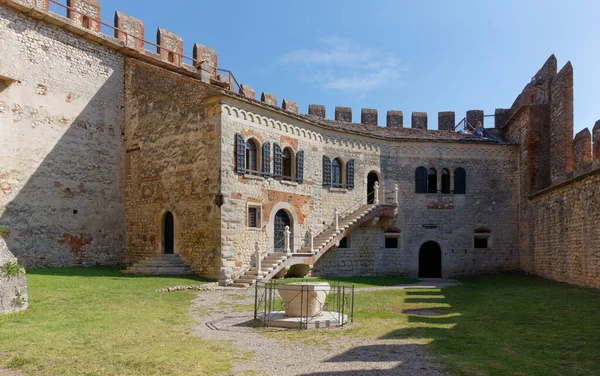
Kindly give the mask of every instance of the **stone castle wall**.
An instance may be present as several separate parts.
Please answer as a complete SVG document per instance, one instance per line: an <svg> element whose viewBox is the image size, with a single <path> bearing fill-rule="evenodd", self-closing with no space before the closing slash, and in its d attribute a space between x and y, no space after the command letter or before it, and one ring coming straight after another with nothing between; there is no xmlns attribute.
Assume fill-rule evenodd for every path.
<svg viewBox="0 0 600 376"><path fill-rule="evenodd" d="M517 209L518 183L515 175L517 151L515 145L466 145L447 143L422 143L412 142L398 145L386 145L380 161L384 187L389 188L397 184L399 188L399 215L392 221L383 220L373 225L368 223L350 235L350 249L336 250L318 261L313 271L313 275L381 275L390 274L418 276L420 247L427 241L436 241L442 248L442 276L446 277L513 270L518 269ZM415 170L421 166L440 170L447 168L452 171L461 166L467 173L467 194L415 193ZM491 229L491 246L486 249L476 249L473 243L474 231L479 228ZM386 227L400 232L400 249L385 249Z"/></svg>
<svg viewBox="0 0 600 376"><path fill-rule="evenodd" d="M223 257L227 262L223 279L228 280L253 261L256 245L263 251L271 249L273 218L276 211L283 208L290 212L299 226L293 233L294 250L299 249L308 239L309 227L317 233L333 221L334 208L342 212L356 202L366 203L367 175L373 171L380 176L382 202L393 203L393 186L398 183L400 200L399 214L396 220L367 224L351 233L352 248L328 253L314 267L313 275L356 274L400 274L417 276L419 248L426 241L433 240L441 244L443 253L443 276L451 276L518 269L518 253L516 212L517 182L515 175L517 153L514 145L413 142L387 142L341 132L328 131L281 114L232 99L224 99L222 123L222 191L226 199L223 209ZM305 150L304 182L296 183L236 173L235 134L241 134L246 142L250 137L262 145L267 142L280 144L282 148L291 146L294 151ZM440 170L462 167L467 170L468 194L415 194L415 169L420 166ZM323 187L323 154L332 159L339 156L345 162L355 160L355 186L352 190ZM487 250L474 249L473 237L475 228L490 228L495 244ZM401 249L392 251L384 249L385 232L389 226L401 229L403 245ZM261 207L262 223L258 229L248 228L246 215L248 206Z"/></svg>
<svg viewBox="0 0 600 376"><path fill-rule="evenodd" d="M10 232L6 240L9 248L24 266L33 267L122 264L125 259L125 230L123 184L124 130L124 60L121 54L91 42L46 22L35 20L4 5L0 5L0 75L9 80L0 80L0 205L0 223Z"/></svg>
<svg viewBox="0 0 600 376"><path fill-rule="evenodd" d="M310 228L317 233L333 222L335 207L341 211L366 196L366 176L372 169L379 171L380 149L370 140L359 137L343 140L339 134L327 134L317 127L277 113L230 98L225 98L222 113L222 148L221 152L222 168L222 192L226 201L222 209L223 233L223 258L226 262L222 277L228 280L252 260L257 244L265 251L273 249L273 218L278 209L283 209L293 216L297 226L293 227L293 250L299 250L306 240ZM262 145L266 142L279 144L282 149L289 147L295 152L304 151L304 179L302 183L284 181L280 179L235 174L235 136L238 132L246 141L251 138ZM331 159L340 158L345 165L349 160L355 159L355 188L323 188L323 154ZM262 224L259 229L248 228L246 215L248 205L261 207ZM273 152L271 151L271 170L273 167Z"/></svg>
<svg viewBox="0 0 600 376"><path fill-rule="evenodd" d="M519 178L521 182L519 196L519 221L520 269L551 279L592 287L600 287L600 251L598 223L600 212L597 194L600 188L600 162L592 159L592 135L587 129L581 132L573 139L573 69L569 62L557 73L556 58L552 55L534 77L534 82L542 82L542 91L527 85L515 102L511 116L502 129L504 138L508 141L519 145ZM600 145L600 134L595 133L593 146ZM522 98L534 98L529 102Z"/></svg>
<svg viewBox="0 0 600 376"><path fill-rule="evenodd" d="M169 210L175 217L175 252L188 262L197 273L208 278L217 279L221 262L220 253L220 209L217 203L220 187L218 156L220 152L220 106L205 102L205 98L216 91L210 85L128 58L126 65L126 115L127 119L126 172L127 263L131 264L146 257L157 255L162 252L163 236L162 225L164 213Z"/></svg>

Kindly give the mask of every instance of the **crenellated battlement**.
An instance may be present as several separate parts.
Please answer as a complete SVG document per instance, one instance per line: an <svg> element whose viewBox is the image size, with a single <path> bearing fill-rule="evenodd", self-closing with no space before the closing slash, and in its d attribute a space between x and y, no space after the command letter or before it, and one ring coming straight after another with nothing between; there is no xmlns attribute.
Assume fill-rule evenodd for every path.
<svg viewBox="0 0 600 376"><path fill-rule="evenodd" d="M76 34L82 35L80 31L88 31L83 36L101 42L108 42L109 46L146 61L168 69L194 76L205 82L216 85L224 89L233 91L237 88L238 93L251 100L257 100L256 93L252 87L245 84L238 84L231 72L219 68L217 51L198 43L193 44L192 58L184 55L184 41L180 35L161 27L156 30L156 42L147 41L143 20L119 11L115 12L113 26L100 21L101 5L98 0L0 0L0 2L27 11L44 12L35 18L51 17L51 22L58 21L64 23L65 28L74 31L73 26L77 28ZM283 99L280 105L274 93L262 92L259 100L265 104L293 114L299 114L297 103L288 99ZM438 114L438 130L454 132L457 126L454 112L445 111ZM367 126L378 126L379 118L377 109L363 108L360 113L360 124ZM386 113L386 128L404 128L403 111L391 110ZM334 110L334 121L345 123L353 123L353 111L351 107L337 106ZM410 128L428 130L428 114L424 112L412 112ZM308 115L326 120L326 109L324 105L312 104L308 106ZM474 126L478 120L483 122L483 113L480 109L467 112L466 120ZM230 74L218 74L220 70ZM502 114L507 114L509 110L503 110Z"/></svg>
<svg viewBox="0 0 600 376"><path fill-rule="evenodd" d="M101 6L99 0L0 0L4 4L33 14L34 18L46 20L88 38L132 56L140 57L145 61L182 73L195 76L203 81L218 84L227 89L232 88L235 83L230 71L228 76L219 80L216 51L196 42L193 47L193 57L184 56L183 41L181 36L166 29L159 27L156 33L156 43L146 40L144 24L141 20L119 11L115 12L113 25L102 22L100 18ZM88 34L81 34L85 30Z"/></svg>

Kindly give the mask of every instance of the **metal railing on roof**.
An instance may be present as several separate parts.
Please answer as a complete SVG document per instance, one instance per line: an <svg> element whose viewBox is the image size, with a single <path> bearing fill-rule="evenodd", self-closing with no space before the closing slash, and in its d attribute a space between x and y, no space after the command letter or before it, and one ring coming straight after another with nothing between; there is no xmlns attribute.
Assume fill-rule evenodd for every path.
<svg viewBox="0 0 600 376"><path fill-rule="evenodd" d="M157 55L162 51L166 52L170 57L179 57L168 62L176 66L175 61L179 61L183 64L186 64L205 71L212 74L212 71L204 69L199 66L200 61L194 59L179 52L138 37L132 35L126 31L106 23L99 19L85 14L87 25L85 25L89 32L100 34L116 39L119 44L132 47L142 43L145 52L152 52L150 47L156 48ZM56 0L48 0L48 10L52 13L70 19L70 12L82 14L78 10ZM229 90L234 90L236 86L242 95L243 93L241 86L231 71L226 69L217 68L217 71L226 73L229 77ZM44 0L34 0L34 8L38 8L38 1ZM95 31L95 24L97 24L99 31Z"/></svg>

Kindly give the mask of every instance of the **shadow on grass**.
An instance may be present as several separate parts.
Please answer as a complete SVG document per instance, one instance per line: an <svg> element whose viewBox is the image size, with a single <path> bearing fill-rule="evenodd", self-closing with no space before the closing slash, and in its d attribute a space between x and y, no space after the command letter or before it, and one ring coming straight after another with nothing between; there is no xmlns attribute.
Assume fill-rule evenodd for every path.
<svg viewBox="0 0 600 376"><path fill-rule="evenodd" d="M59 276L68 277L108 277L128 279L129 278L137 279L146 278L163 278L189 280L201 282L210 282L210 281L199 276L194 275L184 276L154 276L134 275L121 273L122 268L114 267L72 267L70 268L32 268L26 270L27 275Z"/></svg>
<svg viewBox="0 0 600 376"><path fill-rule="evenodd" d="M325 361L327 363L357 363L361 362L370 363L393 363L390 368L373 369L373 365L358 365L348 370L340 371L330 371L305 374L309 376L343 375L347 376L354 375L360 376L365 375L371 376L378 375L387 375L391 374L396 375L438 375L438 371L429 369L426 359L414 355L422 353L422 345L410 344L383 344L381 345L375 345L357 346L341 354L335 356Z"/></svg>

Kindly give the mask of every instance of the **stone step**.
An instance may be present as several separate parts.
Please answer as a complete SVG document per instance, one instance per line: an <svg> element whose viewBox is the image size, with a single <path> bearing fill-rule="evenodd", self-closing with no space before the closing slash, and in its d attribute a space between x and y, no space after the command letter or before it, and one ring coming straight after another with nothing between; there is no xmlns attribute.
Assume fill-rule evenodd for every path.
<svg viewBox="0 0 600 376"><path fill-rule="evenodd" d="M232 284L228 286L234 287L241 288L246 288L250 287L250 284L242 283L238 283L235 282Z"/></svg>
<svg viewBox="0 0 600 376"><path fill-rule="evenodd" d="M257 278L241 278L234 280L234 283L241 283L251 285L255 283L256 279Z"/></svg>
<svg viewBox="0 0 600 376"><path fill-rule="evenodd" d="M166 262L156 261L153 261L149 262L141 262L134 264L139 266L143 266L170 267L187 266L187 264L183 262Z"/></svg>
<svg viewBox="0 0 600 376"><path fill-rule="evenodd" d="M140 267L132 266L126 270L131 274L138 274L161 275L190 275L194 274L192 270L188 267Z"/></svg>

